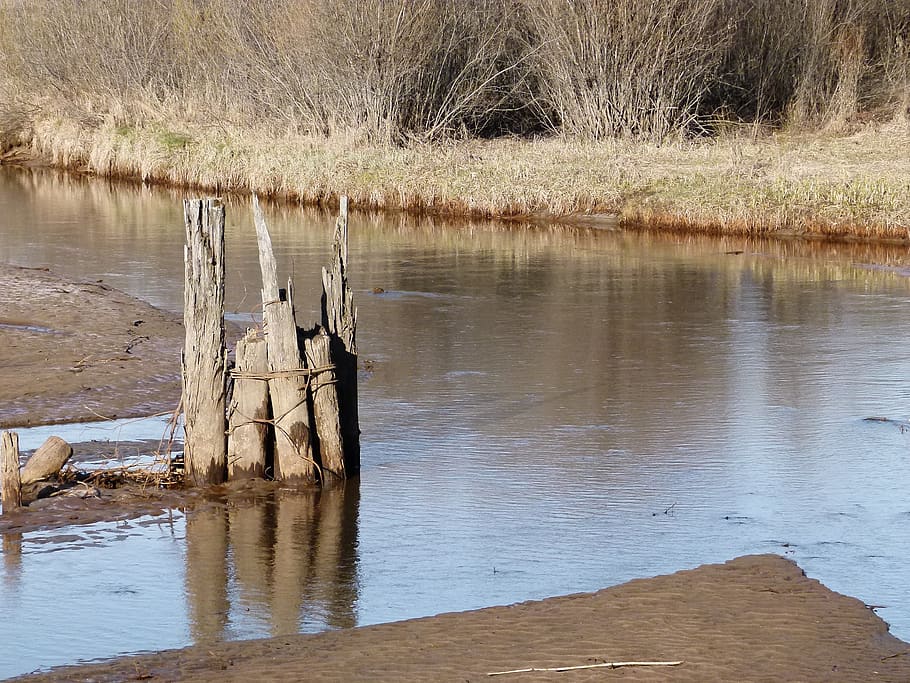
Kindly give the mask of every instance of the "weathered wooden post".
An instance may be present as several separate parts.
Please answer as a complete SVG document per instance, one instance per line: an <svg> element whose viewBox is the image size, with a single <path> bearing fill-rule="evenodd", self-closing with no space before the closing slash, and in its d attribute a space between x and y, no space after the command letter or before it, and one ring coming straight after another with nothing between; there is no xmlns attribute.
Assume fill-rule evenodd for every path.
<svg viewBox="0 0 910 683"><path fill-rule="evenodd" d="M185 345L183 353L183 403L185 418L185 466L188 477L197 487L223 482L226 474L226 428L225 399L227 366L224 323L224 237L225 209L217 199L184 200L184 212L186 233L185 258L185 288L184 307Z"/></svg>
<svg viewBox="0 0 910 683"><path fill-rule="evenodd" d="M341 431L338 395L336 387L336 376L330 351L331 339L321 328L310 338L305 339L305 352L307 364L311 371L310 388L312 398L315 427L319 446L319 454L324 484L329 477L342 480L346 478L343 437Z"/></svg>
<svg viewBox="0 0 910 683"><path fill-rule="evenodd" d="M257 197L253 195L253 206L263 284L262 289L263 315L270 378L268 382L276 437L275 450L275 480L314 482L317 477L317 467L313 458L307 401L307 389L309 374L305 367L299 344L293 305L292 284L289 280L287 290L278 290L277 267L267 226Z"/></svg>
<svg viewBox="0 0 910 683"><path fill-rule="evenodd" d="M2 479L0 489L0 501L2 501L3 513L9 513L21 507L21 487L19 463L18 434L11 432L3 432L0 438L0 475Z"/></svg>
<svg viewBox="0 0 910 683"><path fill-rule="evenodd" d="M268 364L265 339L254 329L250 329L242 339L237 342L235 353L236 366L233 372L234 385L228 413L228 479L264 478L266 474L270 437L269 423L271 416L267 378Z"/></svg>
<svg viewBox="0 0 910 683"><path fill-rule="evenodd" d="M322 308L323 325L332 337L331 357L336 367L337 384L342 438L344 449L345 477L355 476L360 470L360 437L357 382L356 311L353 302L353 293L347 284L348 234L348 201L342 196L334 233L333 261L330 271L323 267L322 274L323 285Z"/></svg>

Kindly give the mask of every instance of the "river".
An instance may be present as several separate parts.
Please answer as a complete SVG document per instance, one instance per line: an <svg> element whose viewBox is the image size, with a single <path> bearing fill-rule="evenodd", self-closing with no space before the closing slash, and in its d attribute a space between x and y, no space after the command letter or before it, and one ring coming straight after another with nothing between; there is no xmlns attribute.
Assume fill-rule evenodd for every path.
<svg viewBox="0 0 910 683"><path fill-rule="evenodd" d="M350 276L359 310L358 347L368 369L360 379L363 475L346 489L310 496L280 494L246 504L4 537L0 562L0 623L6 624L0 655L0 677L55 665L201 642L362 625L585 591L751 553L783 554L831 588L873 604L897 636L910 640L910 435L902 423L910 413L910 263L906 249L629 233L609 230L353 214L351 221ZM167 310L181 310L183 274L181 193L41 172L0 169L0 262L47 267L63 275L108 283ZM314 210L269 205L268 215L280 268L293 275L303 317L316 318L320 265L329 261L332 217ZM242 199L228 200L228 310L239 325L255 319L259 272L249 206ZM160 437L163 424L153 421L126 428ZM864 422L869 415L890 417L896 422ZM101 425L113 439L120 430Z"/></svg>

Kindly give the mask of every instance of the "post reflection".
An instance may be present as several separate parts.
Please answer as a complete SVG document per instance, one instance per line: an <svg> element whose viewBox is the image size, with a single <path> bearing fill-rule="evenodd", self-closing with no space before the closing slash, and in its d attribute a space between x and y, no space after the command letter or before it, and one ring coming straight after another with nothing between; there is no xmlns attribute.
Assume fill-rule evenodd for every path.
<svg viewBox="0 0 910 683"><path fill-rule="evenodd" d="M230 607L227 582L228 576L227 565L228 535L226 509L220 508L191 515L187 519L186 579L190 613L191 635L195 643L209 643L223 639Z"/></svg>
<svg viewBox="0 0 910 683"><path fill-rule="evenodd" d="M7 532L0 535L2 539L2 554L4 574L4 582L11 588L15 588L18 583L21 576L22 562L22 534L17 532Z"/></svg>
<svg viewBox="0 0 910 683"><path fill-rule="evenodd" d="M187 521L186 583L191 636L196 644L229 639L235 625L243 624L244 637L249 637L251 621L259 623L262 637L356 626L359 484L358 480L324 490L314 491L273 490L253 494L192 513Z"/></svg>

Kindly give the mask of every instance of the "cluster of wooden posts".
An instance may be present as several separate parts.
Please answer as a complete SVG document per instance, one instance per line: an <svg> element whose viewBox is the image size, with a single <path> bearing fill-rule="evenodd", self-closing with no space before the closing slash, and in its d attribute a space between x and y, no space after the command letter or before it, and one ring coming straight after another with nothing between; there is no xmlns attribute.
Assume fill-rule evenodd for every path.
<svg viewBox="0 0 910 683"><path fill-rule="evenodd" d="M184 461L188 483L201 486L221 483L227 479L265 478L300 483L324 485L357 475L360 463L357 397L356 313L347 280L347 200L343 198L335 226L332 265L322 270L321 323L306 329L297 325L291 280L284 289L278 286L277 266L268 230L258 199L252 198L262 280L263 326L249 330L236 345L233 365L227 352L224 311L225 273L225 207L216 199L184 201L186 235L184 320L186 333L182 362L185 438ZM58 437L52 437L20 468L17 434L3 431L0 446L0 496L4 512L12 512L22 505L22 487L57 474L72 454L72 448Z"/></svg>
<svg viewBox="0 0 910 683"><path fill-rule="evenodd" d="M342 198L339 216L336 221L332 264L322 271L321 323L307 329L297 326L291 279L285 288L278 287L277 265L265 219L255 195L253 209L262 278L263 328L250 329L236 345L234 366L230 366L225 341L224 306L224 206L215 199L187 200L184 204L186 234L184 319L186 336L183 358L183 406L185 418L185 468L189 482L202 486L234 479L260 477L292 482L327 484L354 476L359 470L359 426L357 400L356 312L347 280L347 200Z"/></svg>

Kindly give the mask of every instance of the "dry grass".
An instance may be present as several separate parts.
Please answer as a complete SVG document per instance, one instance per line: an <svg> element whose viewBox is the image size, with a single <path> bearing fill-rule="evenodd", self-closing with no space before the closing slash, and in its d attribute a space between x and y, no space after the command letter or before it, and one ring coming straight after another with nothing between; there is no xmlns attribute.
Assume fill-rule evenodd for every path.
<svg viewBox="0 0 910 683"><path fill-rule="evenodd" d="M906 121L864 128L848 136L779 134L760 137L730 134L720 138L662 144L624 140L594 142L555 138L538 140L502 139L397 146L289 133L279 138L268 132L163 122L126 126L109 116L88 122L58 117L33 119L26 142L31 155L58 166L220 192L251 191L308 203L331 204L346 193L356 207L513 218L540 216L576 220L592 214L615 213L628 226L647 223L660 227L737 234L808 234L869 239L907 239L910 226L910 126Z"/></svg>

